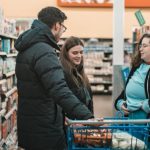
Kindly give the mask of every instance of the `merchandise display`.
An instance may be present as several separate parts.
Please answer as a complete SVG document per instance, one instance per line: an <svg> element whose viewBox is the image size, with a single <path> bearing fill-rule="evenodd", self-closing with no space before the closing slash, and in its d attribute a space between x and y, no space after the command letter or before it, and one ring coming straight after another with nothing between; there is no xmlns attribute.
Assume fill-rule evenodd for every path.
<svg viewBox="0 0 150 150"><path fill-rule="evenodd" d="M141 27L136 27L133 32L133 48L135 51L136 47L136 46L139 40L144 33L150 33L150 26L149 25L145 25Z"/></svg>
<svg viewBox="0 0 150 150"><path fill-rule="evenodd" d="M112 39L93 39L95 38L91 39L84 43L86 44L85 49L84 57L85 65L85 71L88 76L91 87L94 94L111 94L112 92L113 87L112 86L112 74L113 70L112 61ZM128 42L128 39L125 39L125 41L124 50L128 52L128 53L132 53L133 50L132 46L133 45Z"/></svg>
<svg viewBox="0 0 150 150"><path fill-rule="evenodd" d="M88 76L90 84L91 84L92 90L92 91L96 93L96 92L106 93L111 93L111 91L109 91L110 86L112 86L112 50L111 52L97 51L89 51L85 53L85 71Z"/></svg>
<svg viewBox="0 0 150 150"><path fill-rule="evenodd" d="M17 54L14 49L14 41L16 40L15 33L15 26L14 21L10 21L4 18L3 13L2 15L2 10L0 10L0 22L2 23L0 27L0 150L8 150L12 149L15 150L17 147L17 136L16 117L17 103L18 97L16 85L15 72L15 66L16 58L15 58Z"/></svg>

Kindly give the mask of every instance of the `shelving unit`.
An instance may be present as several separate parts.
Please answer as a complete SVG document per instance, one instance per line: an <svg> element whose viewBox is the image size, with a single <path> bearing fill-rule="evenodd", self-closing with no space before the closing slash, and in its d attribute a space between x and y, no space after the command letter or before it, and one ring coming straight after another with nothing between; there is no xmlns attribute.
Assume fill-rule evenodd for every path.
<svg viewBox="0 0 150 150"><path fill-rule="evenodd" d="M85 49L84 58L84 62L85 72L88 76L89 82L90 82L93 94L111 94L112 92L112 75L113 70L112 63L112 39L93 39L90 41L87 39L85 39L85 46L84 51ZM127 38L126 40L125 38L125 45L124 50L130 52L132 51L132 44L129 43Z"/></svg>
<svg viewBox="0 0 150 150"><path fill-rule="evenodd" d="M17 134L16 119L17 105L18 97L16 85L15 68L15 61L17 54L13 46L16 39L16 37L14 36L10 36L7 34L0 34L0 80L0 128L0 148L2 148L2 150L15 149L17 148Z"/></svg>
<svg viewBox="0 0 150 150"><path fill-rule="evenodd" d="M111 57L112 55L112 51L108 57L105 57L105 52L103 51L94 51L92 52L90 51L85 53L85 71L88 76L91 87L94 94L111 94L112 78L112 61ZM107 60L105 63L105 59Z"/></svg>
<svg viewBox="0 0 150 150"><path fill-rule="evenodd" d="M136 48L137 43L138 45L139 40L142 36L144 33L150 33L150 25L146 25L138 28L135 28L133 32L133 43L132 41L133 45L133 49L135 52Z"/></svg>

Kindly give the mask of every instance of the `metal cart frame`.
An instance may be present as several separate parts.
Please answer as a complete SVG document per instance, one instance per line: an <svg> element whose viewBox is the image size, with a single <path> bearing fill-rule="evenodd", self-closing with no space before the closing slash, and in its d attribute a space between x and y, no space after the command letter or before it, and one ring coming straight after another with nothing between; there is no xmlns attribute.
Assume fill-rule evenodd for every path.
<svg viewBox="0 0 150 150"><path fill-rule="evenodd" d="M142 142L143 140L145 147L144 145L143 150L147 150L150 149L149 138L150 137L149 132L150 119L139 119L133 120L135 119L122 118L118 118L114 117L116 118L106 118L102 121L96 120L73 120L67 119L68 126L67 131L67 136L68 150L115 150L120 150L120 148L119 147L114 149L112 146L112 138L116 131L126 132L130 134L131 136L131 146L130 150L137 150L135 143L135 137L136 139L136 144L138 144L139 137L136 136L142 135ZM103 143L102 146L96 144L96 146L90 146L89 137L90 134L94 135L96 133L92 133L92 131L96 131L101 132L101 130L105 130L105 140L99 137L99 143ZM134 138L134 144L132 141ZM103 126L104 124L108 126ZM134 146L136 148L133 148L133 144ZM95 143L97 143L96 141L95 139ZM79 142L80 143L77 143L75 142ZM110 137L111 135L111 139Z"/></svg>

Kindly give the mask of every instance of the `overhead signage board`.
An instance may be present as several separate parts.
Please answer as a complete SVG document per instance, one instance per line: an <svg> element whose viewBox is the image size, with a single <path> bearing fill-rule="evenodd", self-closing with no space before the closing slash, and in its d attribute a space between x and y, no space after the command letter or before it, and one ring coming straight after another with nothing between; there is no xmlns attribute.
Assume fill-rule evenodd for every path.
<svg viewBox="0 0 150 150"><path fill-rule="evenodd" d="M108 7L112 7L113 0L83 0L85 1L81 0L57 0L57 2L58 6L65 7L104 7L102 8ZM125 0L125 7L130 8L150 8L150 0Z"/></svg>

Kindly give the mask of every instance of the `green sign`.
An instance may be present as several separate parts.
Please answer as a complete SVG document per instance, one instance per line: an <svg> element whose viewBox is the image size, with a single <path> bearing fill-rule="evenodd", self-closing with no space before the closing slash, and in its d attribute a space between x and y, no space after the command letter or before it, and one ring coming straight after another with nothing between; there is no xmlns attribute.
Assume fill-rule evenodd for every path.
<svg viewBox="0 0 150 150"><path fill-rule="evenodd" d="M140 10L139 10L135 12L135 15L140 25L141 26L142 26L146 23L145 22L144 18Z"/></svg>

